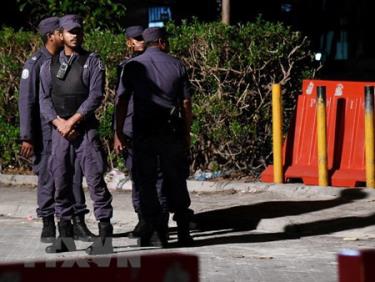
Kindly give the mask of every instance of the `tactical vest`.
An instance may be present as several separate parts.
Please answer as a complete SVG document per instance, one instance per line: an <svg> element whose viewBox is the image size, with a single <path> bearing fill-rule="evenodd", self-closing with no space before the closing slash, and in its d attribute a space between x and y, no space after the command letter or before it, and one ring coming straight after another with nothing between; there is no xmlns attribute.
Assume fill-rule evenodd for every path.
<svg viewBox="0 0 375 282"><path fill-rule="evenodd" d="M60 79L56 77L58 71L60 67L59 55L52 57L51 66L52 90L51 96L54 107L56 111L57 115L63 118L68 118L75 114L78 109L83 102L87 99L89 92L88 87L84 85L83 80L83 75L84 65L86 61L89 56L89 52L84 54L80 54L78 60L75 60L71 65L66 75L64 80L60 80Z"/></svg>

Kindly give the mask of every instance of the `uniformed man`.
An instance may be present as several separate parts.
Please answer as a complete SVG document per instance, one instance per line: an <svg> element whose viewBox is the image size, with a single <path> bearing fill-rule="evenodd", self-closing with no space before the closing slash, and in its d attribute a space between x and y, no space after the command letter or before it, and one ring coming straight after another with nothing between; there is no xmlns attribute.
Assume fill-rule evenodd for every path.
<svg viewBox="0 0 375 282"><path fill-rule="evenodd" d="M71 220L73 213L72 191L71 186L72 182L71 173L74 168L74 164L77 160L86 178L91 198L94 203L94 214L99 223L99 237L86 251L90 254L96 254L113 252L112 239L113 228L110 221L112 214L112 197L104 181L103 174L106 168L102 149L97 131L98 122L95 116L95 111L101 104L104 94L104 87L105 73L104 66L98 55L86 51L82 48L83 36L82 19L77 15L66 15L60 19L60 25L63 29L62 36L64 43L64 49L42 65L40 76L40 98L41 112L45 119L53 125L52 136L52 152L50 165L56 189L55 194L55 213L58 221L59 236L55 243L47 248L46 252L62 252L76 249L72 236L72 227Z"/></svg>
<svg viewBox="0 0 375 282"><path fill-rule="evenodd" d="M140 198L141 236L141 245L149 245L152 233L156 230L161 241L166 244L168 227L165 221L165 211L161 210L157 195L156 184L159 165L161 170L164 184L167 190L167 197L169 210L175 213L175 218L177 222L178 242L182 245L188 245L193 243L189 233L189 224L191 212L188 208L190 204L190 199L186 184L187 170L187 154L190 142L190 131L192 115L191 110L191 98L188 88L188 81L185 69L181 62L166 53L168 46L165 30L161 28L148 28L142 33L146 46L146 50L143 54L132 59L124 66L124 78L125 93L119 99L116 109L116 133L122 145L126 142L121 130L126 116L127 105L132 95L134 102L133 129L133 165L132 174L135 185L139 188Z"/></svg>
<svg viewBox="0 0 375 282"><path fill-rule="evenodd" d="M37 200L38 206L37 211L37 215L43 219L43 227L41 235L41 242L50 243L55 239L56 233L54 218L54 185L53 180L48 172L47 165L51 150L51 126L44 118L40 116L39 103L39 74L42 63L58 52L62 48L63 43L60 37L59 17L49 17L41 21L38 27L44 46L37 51L31 58L26 61L21 75L20 86L19 107L20 123L21 155L27 159L33 155L34 159L33 170L38 176ZM84 216L88 211L86 207L84 194L82 188L82 175L80 167L76 166L73 189L75 202L74 207L74 234L76 238L86 241L92 241L94 236L88 229L84 220Z"/></svg>
<svg viewBox="0 0 375 282"><path fill-rule="evenodd" d="M127 46L131 52L131 57L122 61L118 66L118 80L116 90L116 103L117 105L118 97L124 96L125 91L123 75L124 67L129 60L143 53L144 49L144 43L142 35L143 30L144 30L142 26L136 25L138 26L131 26L127 28L125 33ZM128 105L122 132L126 142L126 147L123 147L116 134L114 137L114 148L115 152L124 156L126 167L130 173L132 169L132 156L133 154L131 146L133 134L132 118L133 116L133 99L131 95ZM159 202L162 209L167 216L168 214L168 206L163 185L162 175L159 169L157 183L156 184ZM132 199L133 207L139 219L140 202L139 195L139 190L136 185L132 181ZM133 231L128 235L131 237L139 237L140 221L139 220ZM164 219L168 222L168 216Z"/></svg>

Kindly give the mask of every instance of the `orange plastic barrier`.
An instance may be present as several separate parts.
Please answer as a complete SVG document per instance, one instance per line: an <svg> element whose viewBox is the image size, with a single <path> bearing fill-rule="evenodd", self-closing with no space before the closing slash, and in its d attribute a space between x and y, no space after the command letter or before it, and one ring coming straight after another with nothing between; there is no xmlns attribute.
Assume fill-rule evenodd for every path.
<svg viewBox="0 0 375 282"><path fill-rule="evenodd" d="M318 185L318 170L316 136L316 92L317 86L326 86L327 135L327 146L329 178L331 185L336 186L353 187L361 185L365 182L364 124L364 88L368 85L375 85L375 82L349 82L314 80L303 80L302 94L298 96L295 118L291 123L289 131L283 147L284 181L288 182L300 180L307 185ZM273 166L268 166L261 176L262 182L273 182Z"/></svg>
<svg viewBox="0 0 375 282"><path fill-rule="evenodd" d="M47 261L0 264L0 281L16 281L20 282L29 281L52 281L56 282L79 281L101 282L106 281L129 281L134 282L153 281L157 282L168 281L182 281L199 282L198 269L198 257L194 255L181 254L175 253L163 253L161 254L141 254L137 256L129 256L97 257L95 256L83 258L69 258L64 260L60 259L56 261L49 260Z"/></svg>
<svg viewBox="0 0 375 282"><path fill-rule="evenodd" d="M373 267L375 264L375 250L363 250L359 251L353 250L346 250L338 254L338 270L339 282L371 282L375 281L375 268Z"/></svg>
<svg viewBox="0 0 375 282"><path fill-rule="evenodd" d="M342 143L341 153L339 157L340 161L336 170L332 176L332 186L347 186L351 187L360 186L365 186L366 177L365 176L365 148L364 144L365 140L364 123L364 89L365 85L374 85L374 83L366 83L354 82L345 84L345 106L344 111L342 114L341 121L343 124L340 136L340 143Z"/></svg>

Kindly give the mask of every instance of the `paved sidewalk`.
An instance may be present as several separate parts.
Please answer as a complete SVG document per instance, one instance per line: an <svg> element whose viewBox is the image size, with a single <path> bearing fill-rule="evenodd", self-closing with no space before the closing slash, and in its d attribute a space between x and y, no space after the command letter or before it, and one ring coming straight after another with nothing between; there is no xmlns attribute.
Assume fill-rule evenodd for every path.
<svg viewBox="0 0 375 282"><path fill-rule="evenodd" d="M371 189L352 189L309 187L298 184L272 185L261 183L241 183L189 182L192 199L192 207L196 214L196 227L193 233L196 242L194 247L190 248L153 249L141 250L136 246L137 242L124 236L136 225L136 218L131 205L130 191L113 191L114 216L113 220L116 237L114 243L117 254L141 254L147 252L175 252L192 253L199 256L201 281L289 281L293 282L304 281L337 282L337 269L336 254L344 248L375 248L375 191ZM0 184L0 262L51 259L66 257L87 257L83 251L54 255L44 253L45 245L38 242L42 223L35 216L36 191L34 186ZM97 227L91 212L88 217L89 227L96 233ZM176 239L174 231L175 223L170 220L172 246ZM77 242L79 249L83 250L89 243ZM89 209L93 208L86 192Z"/></svg>

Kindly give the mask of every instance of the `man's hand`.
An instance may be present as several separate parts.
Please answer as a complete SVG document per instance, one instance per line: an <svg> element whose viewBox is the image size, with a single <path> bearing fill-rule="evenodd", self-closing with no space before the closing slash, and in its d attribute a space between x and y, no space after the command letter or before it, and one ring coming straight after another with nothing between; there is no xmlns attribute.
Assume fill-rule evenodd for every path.
<svg viewBox="0 0 375 282"><path fill-rule="evenodd" d="M32 141L25 141L27 140L23 141L21 145L20 154L22 157L29 158L33 155L34 152L33 145L31 142Z"/></svg>
<svg viewBox="0 0 375 282"><path fill-rule="evenodd" d="M58 128L58 129L60 133L63 137L67 137L70 132L71 130L72 132L73 126L69 121L70 120L64 120L63 125Z"/></svg>
<svg viewBox="0 0 375 282"><path fill-rule="evenodd" d="M54 121L53 119L53 123L56 127L58 131L61 135L65 137L72 129L72 125L66 120L58 116Z"/></svg>
<svg viewBox="0 0 375 282"><path fill-rule="evenodd" d="M52 123L55 125L58 131L62 136L67 138L69 140L73 139L77 136L76 133L71 133L72 129L73 131L74 129L75 124L79 123L82 118L81 114L77 113L67 120L64 119L58 116Z"/></svg>
<svg viewBox="0 0 375 282"><path fill-rule="evenodd" d="M114 149L116 154L121 154L124 149L126 146L126 142L123 134L121 133L117 134L119 133L115 132L114 139Z"/></svg>
<svg viewBox="0 0 375 282"><path fill-rule="evenodd" d="M73 128L65 137L68 141L72 141L76 139L79 135L79 133Z"/></svg>

